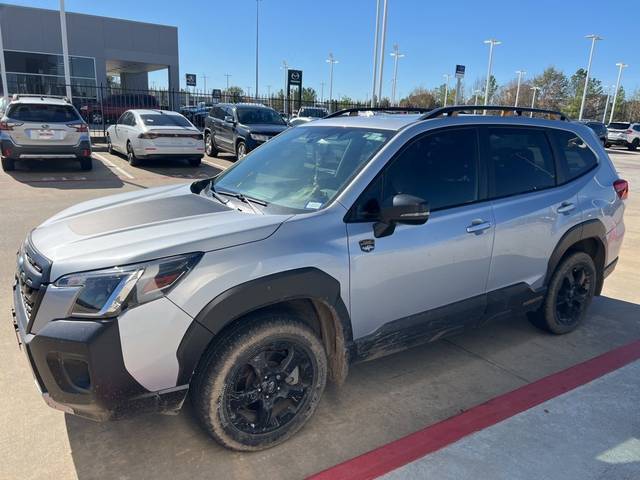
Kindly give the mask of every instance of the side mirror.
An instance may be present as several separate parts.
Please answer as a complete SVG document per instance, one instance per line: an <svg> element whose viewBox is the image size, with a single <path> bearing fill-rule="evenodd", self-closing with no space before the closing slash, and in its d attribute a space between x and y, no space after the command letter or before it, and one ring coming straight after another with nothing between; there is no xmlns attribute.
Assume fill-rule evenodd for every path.
<svg viewBox="0 0 640 480"><path fill-rule="evenodd" d="M235 122L233 116L229 115L227 115L224 117L224 121L227 123L229 123L234 124Z"/></svg>
<svg viewBox="0 0 640 480"><path fill-rule="evenodd" d="M374 235L377 238L385 237L393 233L397 224L419 225L426 223L430 215L430 211L428 203L424 200L418 197L406 194L397 194L393 198L390 206L383 207L380 212L380 220L373 225Z"/></svg>

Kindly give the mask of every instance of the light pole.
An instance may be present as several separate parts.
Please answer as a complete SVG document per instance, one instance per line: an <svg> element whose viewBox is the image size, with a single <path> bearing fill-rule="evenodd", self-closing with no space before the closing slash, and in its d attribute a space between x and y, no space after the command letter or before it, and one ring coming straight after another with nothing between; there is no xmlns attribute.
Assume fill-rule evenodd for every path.
<svg viewBox="0 0 640 480"><path fill-rule="evenodd" d="M259 51L259 4L261 0L256 0L256 44L255 67L255 94L256 100L258 97L258 79Z"/></svg>
<svg viewBox="0 0 640 480"><path fill-rule="evenodd" d="M394 51L390 55L394 57L394 72L392 94L392 105L396 105L397 83L398 61L399 59L404 57L405 55L400 53L398 44L394 44Z"/></svg>
<svg viewBox="0 0 640 480"><path fill-rule="evenodd" d="M447 106L448 94L449 84L450 78L450 74L443 74L443 76L446 80L445 86L445 90L443 100L443 106L445 107Z"/></svg>
<svg viewBox="0 0 640 480"><path fill-rule="evenodd" d="M321 104L324 103L324 89L325 83L323 80L321 83L320 81L321 89Z"/></svg>
<svg viewBox="0 0 640 480"><path fill-rule="evenodd" d="M4 98L8 99L9 95L9 90L7 82L6 68L5 64L3 43L2 34L2 29L0 25L0 75L2 83L3 88L3 92Z"/></svg>
<svg viewBox="0 0 640 480"><path fill-rule="evenodd" d="M621 62L615 63L619 68L614 95L609 122L610 124L613 120L616 103L621 81L622 75L622 70L629 66Z"/></svg>
<svg viewBox="0 0 640 480"><path fill-rule="evenodd" d="M329 53L329 58L325 61L330 64L330 75L329 96L329 109L331 113L332 107L332 95L333 79L334 65L339 62L338 61L334 59L333 53Z"/></svg>
<svg viewBox="0 0 640 480"><path fill-rule="evenodd" d="M593 34L585 36L585 38L591 39L591 45L589 57L586 74L582 97L580 109L579 114L579 120L582 120L583 116L584 107L585 105L588 86L591 66L595 46L595 42L602 39L600 36Z"/></svg>
<svg viewBox="0 0 640 480"><path fill-rule="evenodd" d="M229 78L233 75L229 74L224 74L224 75L226 78L226 92L225 90L226 101L229 102Z"/></svg>
<svg viewBox="0 0 640 480"><path fill-rule="evenodd" d="M487 74L485 89L485 96L484 101L485 105L488 105L489 99L489 90L493 59L493 50L494 46L502 44L502 42L495 39L489 39L484 41L485 44L489 44L489 54ZM486 114L486 111L483 113Z"/></svg>
<svg viewBox="0 0 640 480"><path fill-rule="evenodd" d="M268 95L268 101L270 107L272 102L271 99L271 85L267 85Z"/></svg>
<svg viewBox="0 0 640 480"><path fill-rule="evenodd" d="M372 108L376 106L376 95L377 77L378 55L379 26L380 8L380 0L377 0L376 5L376 22L374 42L373 63L372 87L371 98L371 103L370 105Z"/></svg>
<svg viewBox="0 0 640 480"><path fill-rule="evenodd" d="M202 73L204 89L205 95L207 94L207 84L206 84L208 76L203 73Z"/></svg>
<svg viewBox="0 0 640 480"><path fill-rule="evenodd" d="M602 121L603 125L606 121L606 116L608 108L609 101L611 96L611 91L612 85L608 85L610 86L604 86L607 92Z"/></svg>
<svg viewBox="0 0 640 480"><path fill-rule="evenodd" d="M519 96L521 84L521 80L523 75L527 72L523 70L517 70L519 71L514 72L518 74L517 87L516 93L514 106L517 107L518 105Z"/></svg>
<svg viewBox="0 0 640 480"><path fill-rule="evenodd" d="M61 32L62 42L63 60L64 70L66 89L66 95L70 101L72 97L71 83L70 76L70 66L68 48L68 41L66 23L66 16L65 11L64 0L60 0L60 16ZM4 84L4 88L7 88L6 84Z"/></svg>
<svg viewBox="0 0 640 480"><path fill-rule="evenodd" d="M478 96L482 93L480 89L476 89L474 92L474 106L477 106L478 102ZM474 108L474 114L476 114L476 110Z"/></svg>
<svg viewBox="0 0 640 480"><path fill-rule="evenodd" d="M388 0L384 0L383 7L382 26L381 39L380 60L379 64L378 85L378 100L379 102L382 96L383 74L384 69L385 47L386 40L387 20L387 6Z"/></svg>
<svg viewBox="0 0 640 480"><path fill-rule="evenodd" d="M284 72L284 77L283 100L283 104L284 108L283 108L285 115L288 114L288 93L287 89L288 73L288 69L289 67L286 61L287 60L283 60L281 69L282 68Z"/></svg>
<svg viewBox="0 0 640 480"><path fill-rule="evenodd" d="M250 98L251 96L251 91L252 87L251 86L247 86L247 97Z"/></svg>
<svg viewBox="0 0 640 480"><path fill-rule="evenodd" d="M540 89L540 87L534 86L530 88L531 89L533 93L532 98L531 108L533 109L535 106L536 95L537 93ZM532 118L533 114L533 112L530 112L530 118Z"/></svg>

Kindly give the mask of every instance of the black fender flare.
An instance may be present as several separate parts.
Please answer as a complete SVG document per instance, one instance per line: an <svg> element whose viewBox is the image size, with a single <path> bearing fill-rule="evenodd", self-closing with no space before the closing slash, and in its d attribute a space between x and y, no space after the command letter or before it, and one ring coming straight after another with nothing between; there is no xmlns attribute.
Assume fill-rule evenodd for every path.
<svg viewBox="0 0 640 480"><path fill-rule="evenodd" d="M236 320L250 313L266 307L291 300L304 299L324 305L333 317L334 323L339 324L341 329L340 335L348 355L353 343L353 337L350 316L340 294L340 282L330 275L316 268L309 267L280 272L255 279L234 286L218 295L203 308L189 327L180 344L177 353L179 364L178 385L189 383L201 357L212 340L227 326Z"/></svg>
<svg viewBox="0 0 640 480"><path fill-rule="evenodd" d="M586 221L574 226L567 231L558 242L549 260L544 282L544 287L547 287L555 270L566 253L572 246L581 241L591 238L599 240L605 250L607 245L606 234L606 230L604 225L599 219L595 219ZM598 282L597 293L602 289L602 271L600 271ZM604 265L599 267L603 269Z"/></svg>

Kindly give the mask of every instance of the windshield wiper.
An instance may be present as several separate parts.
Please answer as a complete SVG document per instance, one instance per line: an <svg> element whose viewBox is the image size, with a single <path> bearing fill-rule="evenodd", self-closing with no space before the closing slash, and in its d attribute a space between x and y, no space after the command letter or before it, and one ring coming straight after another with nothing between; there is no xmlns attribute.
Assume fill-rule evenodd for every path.
<svg viewBox="0 0 640 480"><path fill-rule="evenodd" d="M218 201L223 204L227 204L229 200L224 198L218 194L219 193L215 190L213 181L210 181L203 190L204 194L208 194Z"/></svg>
<svg viewBox="0 0 640 480"><path fill-rule="evenodd" d="M222 191L217 191L219 194L236 198L244 203L254 203L265 207L268 206L268 202L251 197L250 197L238 192Z"/></svg>

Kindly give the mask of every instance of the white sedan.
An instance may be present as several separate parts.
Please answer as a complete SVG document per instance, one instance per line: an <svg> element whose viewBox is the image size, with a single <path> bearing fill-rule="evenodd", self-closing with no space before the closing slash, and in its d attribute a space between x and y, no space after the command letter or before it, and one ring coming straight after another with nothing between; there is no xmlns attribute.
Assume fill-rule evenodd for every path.
<svg viewBox="0 0 640 480"><path fill-rule="evenodd" d="M137 166L145 159L168 158L176 158L187 159L192 166L199 166L204 155L204 143L202 133L182 115L171 111L137 109L124 112L115 124L109 126L106 133L106 140L109 153L116 151L126 155L129 162L132 166Z"/></svg>

